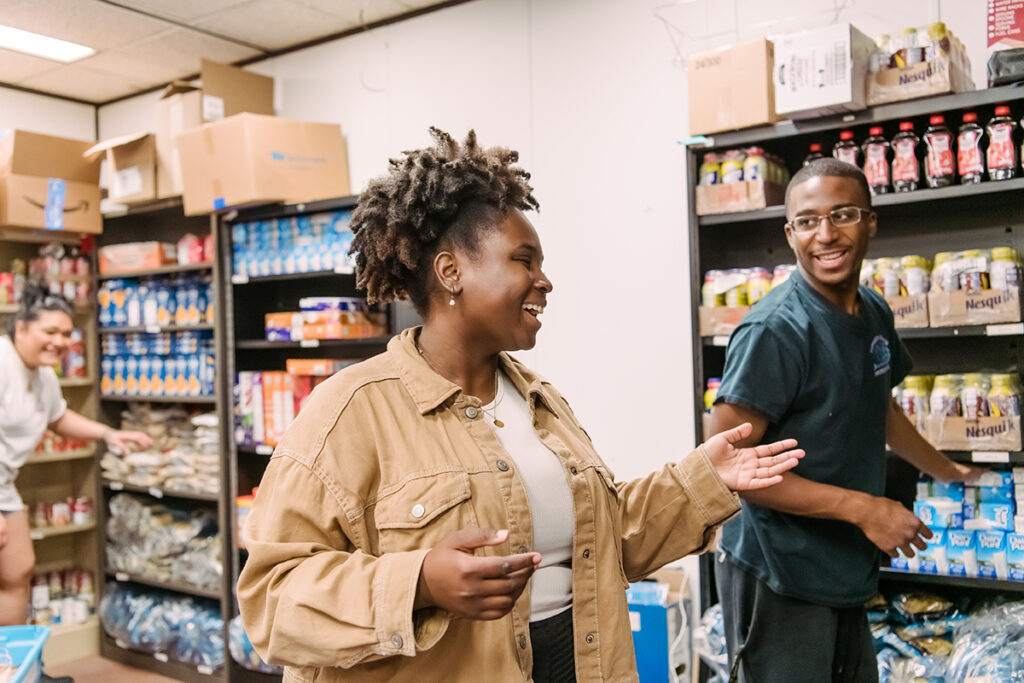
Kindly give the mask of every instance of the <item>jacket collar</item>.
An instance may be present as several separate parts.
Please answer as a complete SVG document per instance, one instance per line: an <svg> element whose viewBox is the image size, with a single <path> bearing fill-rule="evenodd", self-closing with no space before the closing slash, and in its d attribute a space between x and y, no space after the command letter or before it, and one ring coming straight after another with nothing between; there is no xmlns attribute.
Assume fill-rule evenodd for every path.
<svg viewBox="0 0 1024 683"><path fill-rule="evenodd" d="M394 363L401 380L415 403L420 413L424 415L434 410L454 397L462 395L462 389L436 372L419 353L416 342L422 327L416 326L405 330L391 339L388 344L388 354ZM528 404L534 406L538 397L550 411L555 412L554 403L544 387L545 380L503 351L499 357L504 371L522 395L527 397Z"/></svg>

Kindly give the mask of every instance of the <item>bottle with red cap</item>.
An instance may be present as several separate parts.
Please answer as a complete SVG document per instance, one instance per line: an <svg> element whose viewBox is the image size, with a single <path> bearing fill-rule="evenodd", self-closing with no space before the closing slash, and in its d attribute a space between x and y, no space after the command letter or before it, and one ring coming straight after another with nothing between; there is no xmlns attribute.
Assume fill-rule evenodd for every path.
<svg viewBox="0 0 1024 683"><path fill-rule="evenodd" d="M1017 123L1009 117L1009 108L1005 106L997 106L995 110L995 117L990 120L986 128L989 136L989 145L987 153L987 158L990 180L999 180L1013 178L1016 174L1017 160L1016 149L1013 139L1013 134Z"/></svg>
<svg viewBox="0 0 1024 683"><path fill-rule="evenodd" d="M984 163L981 148L981 144L984 131L977 123L976 112L964 112L957 140L957 168L961 184L975 184L982 182L984 171Z"/></svg>
<svg viewBox="0 0 1024 683"><path fill-rule="evenodd" d="M920 182L920 167L917 154L918 138L914 131L912 122L904 121L899 124L899 133L893 138L892 145L894 154L892 164L892 176L893 186L896 192L904 192L916 190Z"/></svg>
<svg viewBox="0 0 1024 683"><path fill-rule="evenodd" d="M890 176L889 155L890 144L882 135L882 127L871 127L869 131L869 137L864 141L862 148L864 159L863 171L868 182L869 187L873 195L889 193Z"/></svg>
<svg viewBox="0 0 1024 683"><path fill-rule="evenodd" d="M929 118L929 126L923 137L926 147L925 166L926 176L929 186L933 188L948 186L954 183L955 177L955 163L952 140L952 134L945 124L944 115L935 115Z"/></svg>
<svg viewBox="0 0 1024 683"><path fill-rule="evenodd" d="M859 148L853 139L853 131L848 130L840 132L840 139L833 148L833 154L834 158L859 168Z"/></svg>
<svg viewBox="0 0 1024 683"><path fill-rule="evenodd" d="M825 158L821 150L822 148L820 143L812 143L809 147L809 153L802 163L805 166L817 159Z"/></svg>

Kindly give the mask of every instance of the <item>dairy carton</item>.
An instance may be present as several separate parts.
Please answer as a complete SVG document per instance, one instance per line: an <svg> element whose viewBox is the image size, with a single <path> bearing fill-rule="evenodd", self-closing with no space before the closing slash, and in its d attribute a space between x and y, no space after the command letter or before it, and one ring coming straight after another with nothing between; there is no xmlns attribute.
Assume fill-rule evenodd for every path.
<svg viewBox="0 0 1024 683"><path fill-rule="evenodd" d="M1003 502L983 502L978 505L979 518L988 521L991 529L1011 532L1014 531L1014 523L1015 509L1012 502L1007 503Z"/></svg>
<svg viewBox="0 0 1024 683"><path fill-rule="evenodd" d="M929 498L922 500L914 501L914 514L927 526L935 528L963 528L963 503L946 498Z"/></svg>
<svg viewBox="0 0 1024 683"><path fill-rule="evenodd" d="M974 577L978 575L978 569L976 553L976 532L967 530L949 529L946 534L947 547L946 554L949 576L965 576Z"/></svg>
<svg viewBox="0 0 1024 683"><path fill-rule="evenodd" d="M1024 581L1024 534L1016 533L1010 533L1006 535L1006 556L1008 568L1008 579L1019 581Z"/></svg>
<svg viewBox="0 0 1024 683"><path fill-rule="evenodd" d="M956 501L964 501L965 497L965 485L961 482L947 482L933 481L931 485L931 497L946 498Z"/></svg>
<svg viewBox="0 0 1024 683"><path fill-rule="evenodd" d="M1008 573L1006 550L1006 533L998 530L977 531L976 537L977 545L976 555L978 566L978 576L985 578L1007 579Z"/></svg>
<svg viewBox="0 0 1024 683"><path fill-rule="evenodd" d="M906 557L900 549L897 549L898 557L891 559L891 568L898 571L912 572L917 573L920 569L920 553L916 553L913 557Z"/></svg>
<svg viewBox="0 0 1024 683"><path fill-rule="evenodd" d="M1008 471L996 471L992 470L984 473L975 483L977 489L979 502L1013 502L1014 496L1013 473Z"/></svg>
<svg viewBox="0 0 1024 683"><path fill-rule="evenodd" d="M946 545L947 529L943 528L931 528L933 536L926 541L926 548L920 552L920 558L919 573L934 574L944 575L948 573L948 566Z"/></svg>

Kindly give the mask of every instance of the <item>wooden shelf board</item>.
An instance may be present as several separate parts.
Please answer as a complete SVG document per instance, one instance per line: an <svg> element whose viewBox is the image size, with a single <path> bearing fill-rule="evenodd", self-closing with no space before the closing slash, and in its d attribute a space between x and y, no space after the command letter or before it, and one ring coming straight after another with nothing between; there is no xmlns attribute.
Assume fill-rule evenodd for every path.
<svg viewBox="0 0 1024 683"><path fill-rule="evenodd" d="M26 465L35 464L41 464L91 458L95 456L95 445L93 447L81 450L60 452L47 454L35 454L28 459L25 463Z"/></svg>
<svg viewBox="0 0 1024 683"><path fill-rule="evenodd" d="M43 654L43 661L50 666L55 666L64 662L98 654L99 650L99 638L100 624L98 616L92 615L85 621L78 624L49 626L50 635L44 645Z"/></svg>
<svg viewBox="0 0 1024 683"><path fill-rule="evenodd" d="M78 533L82 533L96 529L96 522L91 522L86 524L71 524L63 526L35 528L30 529L30 538L35 541L38 541L54 537Z"/></svg>
<svg viewBox="0 0 1024 683"><path fill-rule="evenodd" d="M220 495L190 491L165 489L158 487L148 487L104 479L102 484L105 489L116 492L125 491L145 494L157 498L174 498L218 503Z"/></svg>
<svg viewBox="0 0 1024 683"><path fill-rule="evenodd" d="M62 378L58 380L61 387L69 388L70 387L85 387L92 386L95 382L94 378L87 377L85 378Z"/></svg>
<svg viewBox="0 0 1024 683"><path fill-rule="evenodd" d="M151 653L147 653L123 647L105 633L101 633L100 650L102 656L135 668L159 674L170 678L188 683L209 683L226 680L225 672L223 667L219 668L211 673L204 672L191 665L171 659L163 660L156 657ZM226 651L225 656L231 656Z"/></svg>

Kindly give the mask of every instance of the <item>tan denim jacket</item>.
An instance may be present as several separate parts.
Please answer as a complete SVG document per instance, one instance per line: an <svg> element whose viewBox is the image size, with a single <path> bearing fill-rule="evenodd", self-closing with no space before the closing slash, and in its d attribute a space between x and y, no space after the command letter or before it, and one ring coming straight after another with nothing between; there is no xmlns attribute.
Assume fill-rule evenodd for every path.
<svg viewBox="0 0 1024 683"><path fill-rule="evenodd" d="M238 598L245 627L257 651L269 662L287 665L284 681L495 682L528 681L532 670L528 588L505 618L493 621L466 621L438 608L412 610L421 563L427 551L441 539L467 526L510 530L508 542L477 553L506 554L527 551L532 545L533 530L527 495L515 466L479 410L480 402L433 371L418 353L413 328L392 339L385 353L345 369L319 387L284 436L271 459L242 536L250 554L238 582ZM625 594L625 586L683 555L704 550L712 540L715 528L740 510L739 501L714 471L702 448L642 479L616 483L562 396L551 385L504 353L501 366L530 405L538 437L562 460L575 508L572 578L576 670L578 681L638 681Z"/></svg>

